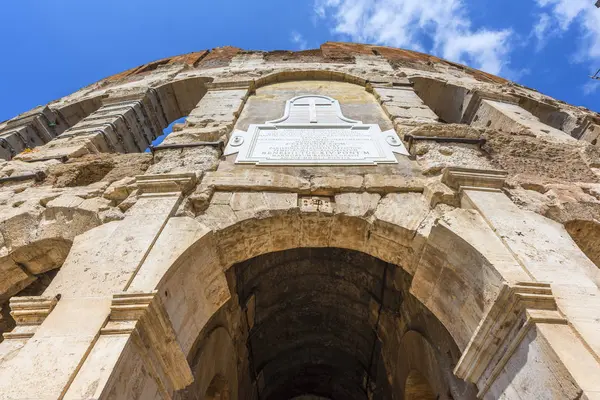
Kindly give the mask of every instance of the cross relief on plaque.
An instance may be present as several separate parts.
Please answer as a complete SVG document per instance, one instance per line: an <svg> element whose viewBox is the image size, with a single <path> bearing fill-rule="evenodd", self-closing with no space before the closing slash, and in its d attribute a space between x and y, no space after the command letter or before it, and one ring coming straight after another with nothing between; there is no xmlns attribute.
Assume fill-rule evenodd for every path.
<svg viewBox="0 0 600 400"><path fill-rule="evenodd" d="M238 154L235 164L278 165L376 165L380 163L398 163L395 154L410 155L393 129L383 133L377 124L367 124L347 118L343 115L338 101L329 97L316 95L306 95L297 97L287 101L283 117L260 125L250 125L247 132L235 130L225 150L225 155Z"/></svg>

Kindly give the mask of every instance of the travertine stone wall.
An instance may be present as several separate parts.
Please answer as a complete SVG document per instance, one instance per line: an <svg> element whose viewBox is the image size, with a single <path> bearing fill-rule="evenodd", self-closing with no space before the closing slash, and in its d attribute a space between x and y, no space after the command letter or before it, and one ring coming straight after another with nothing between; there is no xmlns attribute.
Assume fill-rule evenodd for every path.
<svg viewBox="0 0 600 400"><path fill-rule="evenodd" d="M380 102L387 115L393 122L395 127L406 125L417 125L425 123L435 123L440 118L427 106L423 102L414 91L410 84L406 84L401 86L393 86L389 85L373 87L373 92Z"/></svg>
<svg viewBox="0 0 600 400"><path fill-rule="evenodd" d="M0 150L1 158L9 160L16 155L26 149L35 147L50 141L94 111L100 106L100 97L90 97L71 104L60 106L51 107L47 106L41 106L3 123L0 123Z"/></svg>
<svg viewBox="0 0 600 400"><path fill-rule="evenodd" d="M470 399L594 399L600 397L600 273L595 246L600 233L600 153L596 145L600 116L594 112L562 103L503 79L424 54L378 46L326 42L320 49L300 52L248 52L228 47L179 56L134 68L0 124L0 184L0 395L0 399L273 399L277 398ZM397 164L365 166L264 166L235 164L236 155L223 156L223 149L234 131L281 117L287 100L307 93L338 99L345 117L397 132L411 156L396 154ZM161 144L145 151L171 122L186 117Z"/></svg>
<svg viewBox="0 0 600 400"><path fill-rule="evenodd" d="M552 141L561 142L569 142L574 140L560 131L540 122L535 116L519 106L515 104L505 103L492 100L482 99L477 110L469 124L476 128L489 128L511 133L519 133L523 132L530 133L540 138L549 137Z"/></svg>
<svg viewBox="0 0 600 400"><path fill-rule="evenodd" d="M234 124L241 112L249 93L249 86L243 86L239 88L235 87L231 88L226 87L220 88L216 87L209 90L187 117L184 125L176 129L176 131L165 140L165 144L188 143L207 141L216 141L221 140L226 141L232 129Z"/></svg>

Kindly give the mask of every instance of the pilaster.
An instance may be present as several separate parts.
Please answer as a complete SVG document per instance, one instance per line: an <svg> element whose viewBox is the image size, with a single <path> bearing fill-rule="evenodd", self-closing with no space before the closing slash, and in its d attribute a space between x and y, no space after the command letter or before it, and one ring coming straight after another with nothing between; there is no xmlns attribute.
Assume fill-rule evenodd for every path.
<svg viewBox="0 0 600 400"><path fill-rule="evenodd" d="M146 386L154 388L161 399L171 399L174 391L182 389L193 382L193 376L185 355L178 343L170 320L159 297L156 292L140 293L121 292L113 295L108 320L100 332L98 340L66 394L65 399L81 399L87 394L95 381L93 398L103 399L110 398L112 393L119 393L122 397L145 398L139 387L127 377L122 377L116 372L126 365L128 370L145 369L146 373L142 380ZM128 354L127 360L119 357ZM107 350L116 353L107 355ZM132 367L131 362L138 364Z"/></svg>
<svg viewBox="0 0 600 400"><path fill-rule="evenodd" d="M178 175L164 175L141 178L141 195L122 221L108 223L93 229L77 237L62 268L41 297L12 298L11 305L18 326L6 335L7 340L0 344L0 397L8 399L38 399L43 400L97 398L110 398L113 394L106 388L124 385L118 392L130 393L123 398L169 398L169 394L189 383L191 374L164 309L155 293L126 293L136 275L181 201L181 191L193 185L196 176ZM129 362L131 376L113 375L116 366ZM141 388L136 384L136 376L145 382ZM142 391L134 396L135 389Z"/></svg>
<svg viewBox="0 0 600 400"><path fill-rule="evenodd" d="M549 284L536 282L519 282L515 285L504 285L495 302L481 322L455 368L454 373L460 378L477 384L479 389L478 397L483 398L493 383L502 372L506 365L529 331L539 323L567 325L567 321L558 310Z"/></svg>
<svg viewBox="0 0 600 400"><path fill-rule="evenodd" d="M477 211L501 241L506 248L531 279L527 281L506 284L478 326L454 371L457 376L477 384L480 398L539 398L547 392L564 399L583 394L589 398L600 395L600 364L598 336L600 332L600 324L595 316L600 315L600 292L597 287L598 269L579 249L570 237L563 226L540 215L517 207L502 191L501 171L447 169L443 177L448 185L459 191L463 208ZM522 389L530 384L529 392ZM581 312L585 303L586 313Z"/></svg>

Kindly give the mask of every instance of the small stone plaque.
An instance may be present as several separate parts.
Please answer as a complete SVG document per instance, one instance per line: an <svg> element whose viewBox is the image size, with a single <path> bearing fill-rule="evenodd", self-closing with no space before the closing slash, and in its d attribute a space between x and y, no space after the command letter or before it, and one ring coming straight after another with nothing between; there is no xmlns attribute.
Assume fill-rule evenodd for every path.
<svg viewBox="0 0 600 400"><path fill-rule="evenodd" d="M265 165L375 165L379 163L398 163L394 153L409 155L399 138L393 130L382 133L378 125L366 124L346 118L342 115L337 101L330 99L318 101L322 96L305 96L289 101L286 109L286 115L281 119L260 125L250 125L248 132L237 131L233 133L225 152L226 155L239 153L235 163ZM290 123L291 118L295 123Z"/></svg>
<svg viewBox="0 0 600 400"><path fill-rule="evenodd" d="M313 212L332 213L333 209L332 204L333 200L331 197L317 196L300 196L299 199L299 205L302 212Z"/></svg>

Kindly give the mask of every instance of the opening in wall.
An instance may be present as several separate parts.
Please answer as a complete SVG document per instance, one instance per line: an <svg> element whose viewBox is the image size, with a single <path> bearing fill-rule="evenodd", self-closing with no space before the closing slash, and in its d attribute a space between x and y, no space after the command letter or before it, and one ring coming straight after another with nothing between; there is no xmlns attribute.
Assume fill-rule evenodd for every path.
<svg viewBox="0 0 600 400"><path fill-rule="evenodd" d="M405 387L404 400L435 400L438 398L433 392L429 383L425 377L417 370L413 369L410 372L406 380Z"/></svg>
<svg viewBox="0 0 600 400"><path fill-rule="evenodd" d="M227 380L221 375L216 375L212 380L205 394L204 399L209 400L229 400L230 396L228 384Z"/></svg>
<svg viewBox="0 0 600 400"><path fill-rule="evenodd" d="M160 145L169 134L172 133L174 125L177 124L181 124L185 122L186 118L187 117L183 117L174 121L163 130L163 134L159 136L155 139L152 141L151 146L156 146ZM145 148L145 152L151 152L150 147Z"/></svg>
<svg viewBox="0 0 600 400"><path fill-rule="evenodd" d="M564 224L567 231L578 246L586 255L593 262L600 268L600 223L594 220L573 220Z"/></svg>

